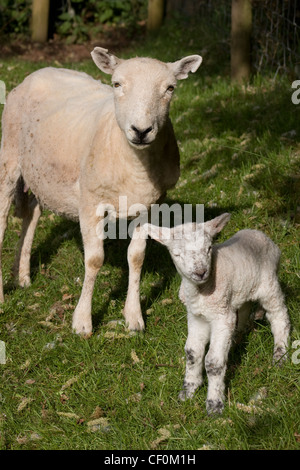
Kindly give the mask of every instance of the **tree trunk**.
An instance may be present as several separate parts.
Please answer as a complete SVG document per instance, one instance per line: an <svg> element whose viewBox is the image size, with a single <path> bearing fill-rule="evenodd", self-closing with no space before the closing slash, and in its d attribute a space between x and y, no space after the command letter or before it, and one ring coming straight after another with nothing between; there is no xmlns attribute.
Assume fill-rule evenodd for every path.
<svg viewBox="0 0 300 470"><path fill-rule="evenodd" d="M164 0L148 0L148 12L147 27L148 31L154 31L158 29L159 29L162 24L164 12Z"/></svg>
<svg viewBox="0 0 300 470"><path fill-rule="evenodd" d="M40 42L46 42L48 38L48 27L49 5L49 0L32 0L32 34L31 36L33 41Z"/></svg>
<svg viewBox="0 0 300 470"><path fill-rule="evenodd" d="M251 73L251 42L252 20L252 9L251 0L232 0L231 23L231 79L238 82L248 81Z"/></svg>

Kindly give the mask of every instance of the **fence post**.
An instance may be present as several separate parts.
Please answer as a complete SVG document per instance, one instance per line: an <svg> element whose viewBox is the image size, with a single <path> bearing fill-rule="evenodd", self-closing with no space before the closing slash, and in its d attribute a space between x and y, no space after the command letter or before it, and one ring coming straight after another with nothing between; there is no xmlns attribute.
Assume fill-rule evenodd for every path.
<svg viewBox="0 0 300 470"><path fill-rule="evenodd" d="M48 28L49 6L49 0L32 0L32 40L38 42L46 42L48 38Z"/></svg>
<svg viewBox="0 0 300 470"><path fill-rule="evenodd" d="M147 27L148 31L154 31L160 28L161 25L163 20L164 10L164 0L148 0L148 10Z"/></svg>
<svg viewBox="0 0 300 470"><path fill-rule="evenodd" d="M251 72L251 43L252 21L252 9L251 0L232 0L231 17L231 77L233 81L241 82L249 80Z"/></svg>

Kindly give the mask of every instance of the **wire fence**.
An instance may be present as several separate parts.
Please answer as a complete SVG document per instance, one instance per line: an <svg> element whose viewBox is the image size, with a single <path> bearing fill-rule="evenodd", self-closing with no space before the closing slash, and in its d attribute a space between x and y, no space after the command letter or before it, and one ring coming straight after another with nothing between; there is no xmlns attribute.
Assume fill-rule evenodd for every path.
<svg viewBox="0 0 300 470"><path fill-rule="evenodd" d="M300 71L300 2L297 0L269 0L267 1L253 1L253 63L255 67L259 72L268 67L276 70L276 74L281 71L286 71L293 68L296 73Z"/></svg>
<svg viewBox="0 0 300 470"><path fill-rule="evenodd" d="M273 69L275 73L286 72L292 69L296 74L300 76L300 0L252 0L253 23L252 38L252 63L254 68L257 72L261 72L267 69ZM217 15L218 24L222 23L223 29L228 36L228 41L230 41L231 7L231 0L170 0L176 10L188 16L197 16L213 22Z"/></svg>

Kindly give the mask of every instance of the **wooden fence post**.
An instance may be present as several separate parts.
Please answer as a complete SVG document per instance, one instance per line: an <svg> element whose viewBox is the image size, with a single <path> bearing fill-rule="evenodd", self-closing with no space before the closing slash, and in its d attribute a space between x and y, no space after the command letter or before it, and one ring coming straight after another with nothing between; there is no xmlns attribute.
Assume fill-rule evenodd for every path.
<svg viewBox="0 0 300 470"><path fill-rule="evenodd" d="M251 43L252 21L252 9L251 0L232 0L231 21L231 77L233 81L241 82L249 80L251 72Z"/></svg>
<svg viewBox="0 0 300 470"><path fill-rule="evenodd" d="M155 31L155 30L159 29L162 24L164 12L164 0L148 0L148 10L147 27L148 31Z"/></svg>
<svg viewBox="0 0 300 470"><path fill-rule="evenodd" d="M48 38L48 28L49 6L49 0L32 0L32 34L31 36L33 41L38 42L46 42Z"/></svg>

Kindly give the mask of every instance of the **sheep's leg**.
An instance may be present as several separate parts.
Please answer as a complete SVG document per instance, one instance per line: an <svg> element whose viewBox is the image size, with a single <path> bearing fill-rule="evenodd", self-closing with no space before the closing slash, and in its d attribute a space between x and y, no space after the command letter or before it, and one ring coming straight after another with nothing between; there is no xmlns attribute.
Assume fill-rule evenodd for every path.
<svg viewBox="0 0 300 470"><path fill-rule="evenodd" d="M218 315L218 317L211 325L211 340L209 350L205 358L205 366L208 378L208 390L206 403L206 407L208 414L215 413L222 413L224 406L224 395L225 383L224 381L227 363L228 355L231 344L236 322L236 316L233 311L230 315L222 314Z"/></svg>
<svg viewBox="0 0 300 470"><path fill-rule="evenodd" d="M129 268L129 279L127 296L124 308L123 313L127 327L131 330L143 330L145 326L142 314L140 302L140 280L141 272L145 255L146 244L146 240L137 227L134 232L128 248L128 254L127 256Z"/></svg>
<svg viewBox="0 0 300 470"><path fill-rule="evenodd" d="M268 291L273 294L269 297L261 300L262 307L266 310L266 317L270 323L271 329L274 339L274 343L273 362L279 365L285 360L287 359L286 355L290 330L290 323L287 309L285 305L283 295L279 283L277 283Z"/></svg>
<svg viewBox="0 0 300 470"><path fill-rule="evenodd" d="M31 251L35 230L39 219L41 214L41 209L35 197L29 204L28 209L24 215L23 219L22 228L19 245L19 249L15 261L13 271L15 276L18 277L18 282L21 287L25 287L30 285L30 263Z"/></svg>
<svg viewBox="0 0 300 470"><path fill-rule="evenodd" d="M85 268L85 275L80 298L73 315L72 328L75 333L87 336L91 334L92 330L92 318L91 314L92 306L92 297L96 278L100 268L102 267L104 260L104 254L103 239L97 236L96 229L97 222L93 216L89 220L88 215L88 208L86 212L82 211L84 215L80 220L81 230L83 239Z"/></svg>
<svg viewBox="0 0 300 470"><path fill-rule="evenodd" d="M206 345L209 341L210 329L209 323L201 317L198 317L192 314L188 314L188 336L185 347L186 359L186 371L182 389L179 394L179 399L183 401L193 397L197 388L202 385L203 379L202 375L205 350Z"/></svg>
<svg viewBox="0 0 300 470"><path fill-rule="evenodd" d="M10 162L3 165L2 163L0 166L0 302L4 302L3 282L2 271L2 252L4 236L7 225L7 220L9 211L12 201L14 194L14 192L19 175L18 170L13 164L13 162ZM2 152L0 159L2 161L8 160L8 157L5 158Z"/></svg>
<svg viewBox="0 0 300 470"><path fill-rule="evenodd" d="M2 269L2 252L4 236L7 225L7 218L12 198L6 197L8 198L6 198L1 195L0 196L0 302L4 302L3 282Z"/></svg>

